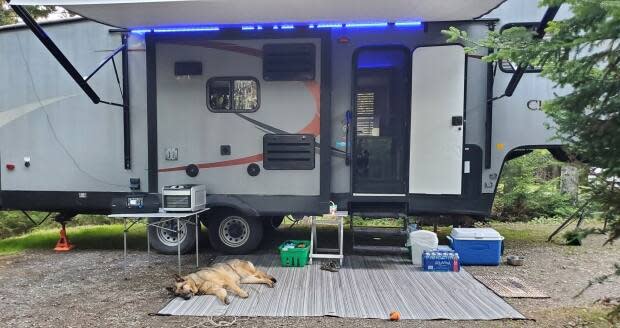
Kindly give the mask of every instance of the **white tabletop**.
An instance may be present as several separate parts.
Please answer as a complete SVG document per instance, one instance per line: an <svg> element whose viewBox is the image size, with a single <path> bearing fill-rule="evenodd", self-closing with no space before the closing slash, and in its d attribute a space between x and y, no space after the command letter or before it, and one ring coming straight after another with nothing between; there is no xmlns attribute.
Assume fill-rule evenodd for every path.
<svg viewBox="0 0 620 328"><path fill-rule="evenodd" d="M117 214L113 214L107 216L113 218L178 218L182 218L191 216L199 214L209 209L210 208L206 208L192 212L165 212L160 208L160 212L154 213L135 213Z"/></svg>

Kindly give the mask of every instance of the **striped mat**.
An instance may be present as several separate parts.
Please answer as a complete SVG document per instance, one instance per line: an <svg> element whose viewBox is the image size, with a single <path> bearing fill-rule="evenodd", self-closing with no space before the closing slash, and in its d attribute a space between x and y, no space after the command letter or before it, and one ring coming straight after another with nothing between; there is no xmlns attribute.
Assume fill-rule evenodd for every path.
<svg viewBox="0 0 620 328"><path fill-rule="evenodd" d="M169 302L158 314L166 315L217 316L267 316L272 317L289 316L296 317L327 316L386 319L391 311L400 311L402 319L492 320L497 319L524 319L526 318L464 270L458 273L448 272L424 272L414 267L404 257L390 256L345 256L343 267L338 274L320 270L320 262L315 260L314 264L301 268L286 268L280 266L279 255L268 254L236 257L251 261L257 266L276 277L278 281L274 289L261 285L241 285L251 295L247 300L230 295L231 304L226 306L210 295L194 297L187 301L177 298ZM217 258L215 262L220 262L234 257L223 256Z"/></svg>

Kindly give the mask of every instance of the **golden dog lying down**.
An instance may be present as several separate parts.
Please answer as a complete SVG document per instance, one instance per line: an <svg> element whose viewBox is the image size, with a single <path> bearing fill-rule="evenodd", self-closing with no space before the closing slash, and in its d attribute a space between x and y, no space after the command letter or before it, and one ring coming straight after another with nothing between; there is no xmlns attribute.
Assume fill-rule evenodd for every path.
<svg viewBox="0 0 620 328"><path fill-rule="evenodd" d="M276 282L275 278L255 268L251 262L237 259L233 259L222 263L218 263L209 267L182 277L176 274L174 287L168 289L176 295L188 300L194 295L213 295L217 296L219 300L228 305L230 303L227 296L227 289L243 298L248 298L248 293L240 288L239 284L265 284L272 288Z"/></svg>

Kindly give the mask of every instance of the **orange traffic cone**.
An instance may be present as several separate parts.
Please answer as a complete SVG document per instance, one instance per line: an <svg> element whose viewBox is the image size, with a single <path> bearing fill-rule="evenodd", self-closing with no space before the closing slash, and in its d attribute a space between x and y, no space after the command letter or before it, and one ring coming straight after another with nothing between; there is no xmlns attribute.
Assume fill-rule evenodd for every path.
<svg viewBox="0 0 620 328"><path fill-rule="evenodd" d="M60 231L60 237L58 241L54 250L58 252L64 252L69 251L75 247L75 246L70 243L66 234L65 223L63 222L61 223L62 227Z"/></svg>

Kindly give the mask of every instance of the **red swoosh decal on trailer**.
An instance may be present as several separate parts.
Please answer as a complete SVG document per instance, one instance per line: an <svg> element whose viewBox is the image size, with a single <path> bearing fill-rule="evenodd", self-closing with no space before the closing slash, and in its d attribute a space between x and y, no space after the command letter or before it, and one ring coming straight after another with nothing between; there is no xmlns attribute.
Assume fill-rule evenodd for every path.
<svg viewBox="0 0 620 328"><path fill-rule="evenodd" d="M199 40L192 40L178 41L174 40L165 42L170 43L188 45L198 46L239 53L256 57L262 57L262 50L237 45L230 43ZM315 102L315 113L311 121L296 134L311 134L316 136L320 136L320 85L315 81L303 82L313 98ZM196 164L200 169L223 167L247 164L255 162L259 162L263 160L263 153L230 160L206 163ZM165 172L182 171L186 169L186 166L175 167L159 169L158 172Z"/></svg>

